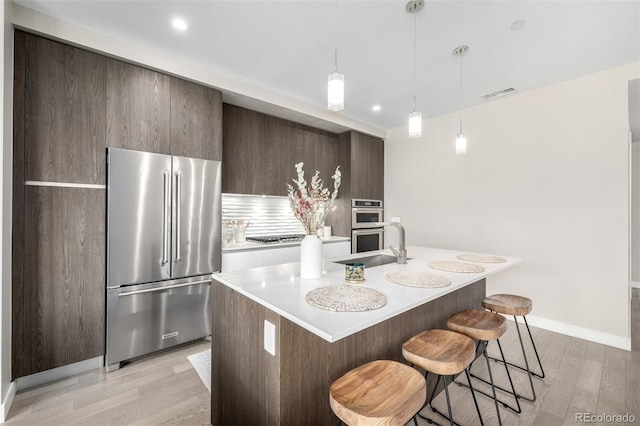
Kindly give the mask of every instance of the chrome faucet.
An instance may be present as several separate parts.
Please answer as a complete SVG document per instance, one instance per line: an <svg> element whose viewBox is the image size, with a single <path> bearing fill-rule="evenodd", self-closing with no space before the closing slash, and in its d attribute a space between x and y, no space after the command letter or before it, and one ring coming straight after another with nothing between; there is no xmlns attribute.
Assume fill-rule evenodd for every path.
<svg viewBox="0 0 640 426"><path fill-rule="evenodd" d="M390 245L389 248L397 258L397 264L407 264L407 251L405 245L405 231L403 226L398 222L377 222L376 225L381 226L393 226L398 228L399 236L399 246L397 249Z"/></svg>

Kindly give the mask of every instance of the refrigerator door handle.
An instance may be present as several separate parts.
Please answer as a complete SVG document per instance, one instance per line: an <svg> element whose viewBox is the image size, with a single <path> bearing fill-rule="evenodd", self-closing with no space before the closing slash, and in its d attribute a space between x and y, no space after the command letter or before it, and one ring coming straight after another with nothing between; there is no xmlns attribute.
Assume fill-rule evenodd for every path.
<svg viewBox="0 0 640 426"><path fill-rule="evenodd" d="M176 216L175 227L175 251L174 262L181 262L181 252L180 248L181 238L181 191L182 173L175 173L176 183L176 188L175 211Z"/></svg>
<svg viewBox="0 0 640 426"><path fill-rule="evenodd" d="M168 286L147 289L141 290L118 293L119 297L152 292L162 291L169 290L177 288L197 285L204 284L211 284L211 280L201 280L185 283Z"/></svg>
<svg viewBox="0 0 640 426"><path fill-rule="evenodd" d="M171 191L170 180L170 175L168 171L163 171L164 195L163 215L162 236L162 264L165 264L169 262L169 255L170 245L169 231L170 209L170 195Z"/></svg>

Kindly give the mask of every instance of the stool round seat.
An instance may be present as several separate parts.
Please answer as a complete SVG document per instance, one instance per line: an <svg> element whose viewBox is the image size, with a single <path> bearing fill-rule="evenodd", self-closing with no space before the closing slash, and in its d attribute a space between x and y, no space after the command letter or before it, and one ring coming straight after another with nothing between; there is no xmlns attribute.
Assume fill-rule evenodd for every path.
<svg viewBox="0 0 640 426"><path fill-rule="evenodd" d="M333 411L343 422L349 425L404 425L422 408L426 398L426 382L423 376L416 370L408 366L395 361L383 360L376 360L368 363L351 370L341 377L334 381L330 388L330 404Z"/></svg>
<svg viewBox="0 0 640 426"><path fill-rule="evenodd" d="M465 370L475 357L475 343L473 339L463 334L448 330L432 329L423 332L413 337L403 344L402 349L403 358L425 370L440 375L455 375Z"/></svg>
<svg viewBox="0 0 640 426"><path fill-rule="evenodd" d="M447 327L451 330L461 333L478 340L486 341L497 340L504 334L507 328L506 319L502 316L496 313L477 309L468 309L456 313L450 316L447 321Z"/></svg>
<svg viewBox="0 0 640 426"><path fill-rule="evenodd" d="M482 304L485 308L505 315L522 316L528 315L532 309L532 300L522 296L507 294L496 294L484 298Z"/></svg>

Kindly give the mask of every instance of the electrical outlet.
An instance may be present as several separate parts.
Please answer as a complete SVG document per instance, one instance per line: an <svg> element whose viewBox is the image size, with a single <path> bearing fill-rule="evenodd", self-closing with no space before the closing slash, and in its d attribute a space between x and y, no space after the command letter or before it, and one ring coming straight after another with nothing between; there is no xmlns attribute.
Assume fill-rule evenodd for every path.
<svg viewBox="0 0 640 426"><path fill-rule="evenodd" d="M275 333L276 335L275 325L266 320L264 322L264 349L272 355L275 356L276 354L276 341L275 343L276 338Z"/></svg>

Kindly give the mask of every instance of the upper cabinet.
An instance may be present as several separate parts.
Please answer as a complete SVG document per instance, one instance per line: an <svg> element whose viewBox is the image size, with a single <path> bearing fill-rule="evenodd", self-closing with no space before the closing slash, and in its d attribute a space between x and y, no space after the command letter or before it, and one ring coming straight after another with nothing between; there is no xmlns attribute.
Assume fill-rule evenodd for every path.
<svg viewBox="0 0 640 426"><path fill-rule="evenodd" d="M382 139L351 131L339 135L239 107L223 104L223 192L231 193L287 196L287 186L296 176L295 163L304 162L305 178L309 183L315 171L319 171L325 187L333 192L333 175L337 166L341 166L342 182L335 204L335 211L327 217L326 224L332 226L334 235L351 236L351 198L360 198L384 200L384 143Z"/></svg>
<svg viewBox="0 0 640 426"><path fill-rule="evenodd" d="M116 60L109 59L107 69L107 146L165 154L213 160L222 160L222 108L221 93L217 90Z"/></svg>
<svg viewBox="0 0 640 426"><path fill-rule="evenodd" d="M222 161L222 107L221 92L207 87L176 78L171 78L171 154L173 155Z"/></svg>
<svg viewBox="0 0 640 426"><path fill-rule="evenodd" d="M351 159L350 163L351 167L351 198L384 200L384 141L378 138L353 131L349 132L351 147L350 155Z"/></svg>
<svg viewBox="0 0 640 426"><path fill-rule="evenodd" d="M335 213L330 216L332 222L334 235L351 236L351 198L384 200L384 143L382 139L370 136L353 131L349 131L339 135L339 156L348 164L342 171L342 185L340 190L344 197L337 200Z"/></svg>
<svg viewBox="0 0 640 426"><path fill-rule="evenodd" d="M28 34L20 34L25 40L24 110L15 113L25 117L21 124L24 132L25 180L99 184L105 184L105 138L106 58L100 55Z"/></svg>
<svg viewBox="0 0 640 426"><path fill-rule="evenodd" d="M113 59L107 59L107 146L112 147L166 154L171 153L170 126L171 99L170 92L170 77L163 74Z"/></svg>
<svg viewBox="0 0 640 426"><path fill-rule="evenodd" d="M223 104L223 131L224 145L222 168L222 191L228 193L261 194L268 194L275 195L276 188L270 173L275 167L269 160L270 148L264 137L266 130L266 115L230 105Z"/></svg>
<svg viewBox="0 0 640 426"><path fill-rule="evenodd" d="M291 179L296 177L295 163L304 162L305 177L309 182L316 170L320 171L320 175L327 187L333 188L331 177L339 164L343 170L349 164L342 164L346 159L340 157L338 150L339 143L337 135L328 132L235 106L224 104L223 120L224 124L223 181L223 192L230 193L276 195L283 196L287 195L287 183L292 183Z"/></svg>

